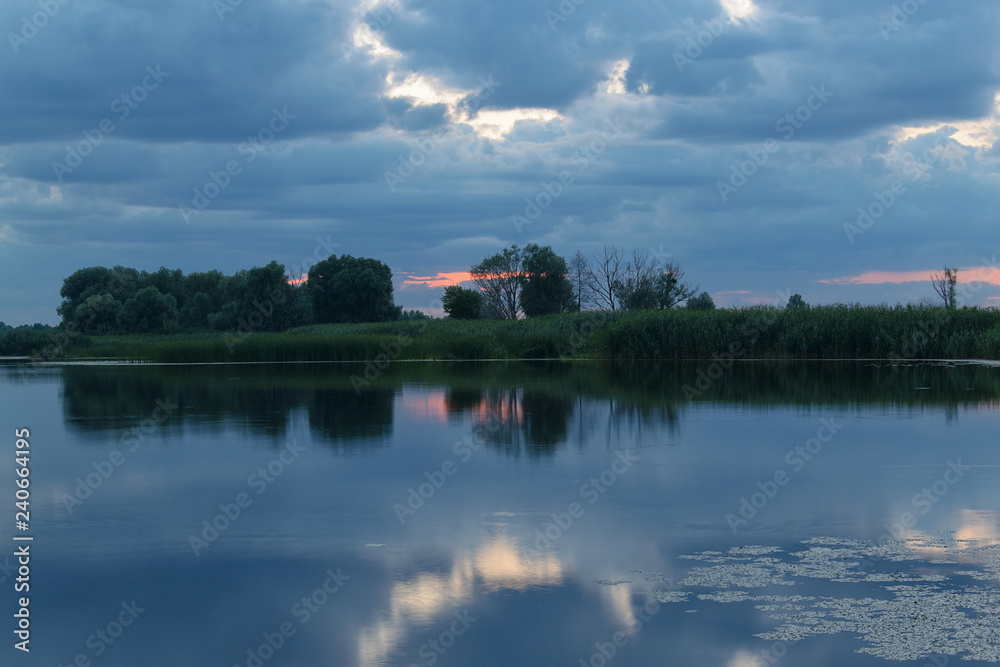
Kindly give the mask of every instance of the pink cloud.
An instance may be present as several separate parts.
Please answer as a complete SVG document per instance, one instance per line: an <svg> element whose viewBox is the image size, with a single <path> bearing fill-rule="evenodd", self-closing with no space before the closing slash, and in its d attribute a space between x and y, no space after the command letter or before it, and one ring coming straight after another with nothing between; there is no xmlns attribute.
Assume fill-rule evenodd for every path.
<svg viewBox="0 0 1000 667"><path fill-rule="evenodd" d="M852 284L856 285L897 284L915 282L928 282L932 273L940 273L941 269L918 271L870 271L853 276L827 279L822 279L818 282L826 284ZM1000 268L989 266L979 266L958 269L958 283L982 282L1000 286Z"/></svg>
<svg viewBox="0 0 1000 667"><path fill-rule="evenodd" d="M467 282L472 280L471 275L467 272L440 272L433 276L427 276L423 277L417 276L411 276L403 281L403 286L414 285L421 285L432 288L443 287L460 284L462 282Z"/></svg>

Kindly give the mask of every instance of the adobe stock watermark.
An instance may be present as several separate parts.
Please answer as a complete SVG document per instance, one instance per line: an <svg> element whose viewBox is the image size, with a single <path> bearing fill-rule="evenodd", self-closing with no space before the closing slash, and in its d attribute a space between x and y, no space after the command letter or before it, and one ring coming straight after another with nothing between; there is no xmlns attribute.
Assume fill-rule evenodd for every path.
<svg viewBox="0 0 1000 667"><path fill-rule="evenodd" d="M294 603L289 613L298 620L300 626L305 625L320 611L351 577L342 573L338 566L335 571L329 568L325 572L325 578L320 586ZM236 664L232 667L261 667L275 656L278 651L295 635L298 629L291 620L285 620L279 624L274 631L266 631L261 635L263 640L259 645L246 649L246 659L243 665Z"/></svg>
<svg viewBox="0 0 1000 667"><path fill-rule="evenodd" d="M403 183L415 174L417 170L425 164L429 158L437 149L437 145L445 140L449 134L447 128L439 128L433 132L429 138L418 140L411 144L412 150L407 154L398 154L398 166L392 171L386 170L383 176L390 191L395 192L397 186ZM493 80L493 74L479 77L480 86L463 108L471 115L485 102L502 83Z"/></svg>
<svg viewBox="0 0 1000 667"><path fill-rule="evenodd" d="M832 418L821 418L815 436L789 450L784 457L785 464L791 468L790 472L780 467L768 478L763 481L759 481L755 484L759 490L741 498L737 513L727 513L724 518L734 535L738 533L738 529L747 525L779 493L780 489L789 483L795 474L800 472L814 458L819 454L825 444L830 442L845 425L835 423Z"/></svg>
<svg viewBox="0 0 1000 667"><path fill-rule="evenodd" d="M927 514L943 497L947 495L951 487L957 484L973 466L961 464L961 459L947 461L947 466L941 476L912 497L911 502L914 509L921 515ZM896 521L882 525L893 539L902 539L905 535L905 530L914 526L918 517L913 512L903 512Z"/></svg>
<svg viewBox="0 0 1000 667"><path fill-rule="evenodd" d="M887 18L882 16L877 21L876 26L879 30L884 40L888 41L890 34L897 32L907 23L909 19L919 11L921 7L927 3L927 0L905 0L899 4L893 4Z"/></svg>
<svg viewBox="0 0 1000 667"><path fill-rule="evenodd" d="M98 629L86 639L85 646L93 651L93 657L100 657L123 635L126 628L132 625L146 609L138 606L134 598L131 602L122 601L120 604L121 610L106 626ZM91 667L92 661L89 653L79 652L65 667ZM59 667L63 667L60 663Z"/></svg>
<svg viewBox="0 0 1000 667"><path fill-rule="evenodd" d="M366 361L362 374L351 374L350 381L357 395L361 395L363 389L371 385L390 366L392 362L400 359L405 348L412 345L414 336L422 334L428 325L429 319L416 321L417 330L416 334L402 334L397 336L395 341L388 343L383 343L379 345L380 352L372 359Z"/></svg>
<svg viewBox="0 0 1000 667"><path fill-rule="evenodd" d="M620 137L624 129L619 116L612 119L604 119L604 128L599 137L596 137L584 146L577 149L570 161L574 170L562 169L554 180L541 182L539 190L535 195L524 198L525 204L523 215L516 212L510 215L510 220L519 234L527 226L533 224L564 192L566 188L573 184L578 175L586 171L592 163L606 151L611 141Z"/></svg>
<svg viewBox="0 0 1000 667"><path fill-rule="evenodd" d="M116 469L123 465L126 460L126 453L134 453L145 440L156 430L157 426L167 421L178 408L178 403L170 398L155 400L156 406L150 417L122 433L119 440L122 449L114 449L105 457L99 460L92 461L91 466L95 470L82 478L77 476L73 494L62 493L56 500L62 502L68 513L72 514L75 506L80 506L113 475Z"/></svg>
<svg viewBox="0 0 1000 667"><path fill-rule="evenodd" d="M725 202L748 182L768 160L770 156L778 152L782 146L777 139L771 136L761 146L747 150L748 159L741 161L734 161L729 168L731 172L728 181L717 180L716 187L721 199ZM789 141L836 93L827 89L826 83L818 87L812 86L804 103L777 119L774 126L782 141Z"/></svg>
<svg viewBox="0 0 1000 667"><path fill-rule="evenodd" d="M341 244L332 242L328 234L325 239L318 237L316 238L317 244L314 249L312 255L305 257L297 264L286 270L286 277L289 282L300 283L306 281L311 267L321 261L328 259Z"/></svg>
<svg viewBox="0 0 1000 667"><path fill-rule="evenodd" d="M212 7L221 23L224 19L225 21L226 15L236 10L243 2L243 0L213 0Z"/></svg>
<svg viewBox="0 0 1000 667"><path fill-rule="evenodd" d="M722 12L717 16L707 19L702 22L703 29L688 35L683 53L679 50L675 50L673 54L673 60L679 73L683 73L685 67L694 63L715 41L724 32L726 25L730 24L727 12Z"/></svg>
<svg viewBox="0 0 1000 667"><path fill-rule="evenodd" d="M418 650L418 655L428 666L434 664L456 643L457 639L463 636L477 619L469 615L468 609L456 612L452 615L453 619L447 628L441 631L437 636L421 645ZM420 667L419 663L412 663L407 667Z"/></svg>
<svg viewBox="0 0 1000 667"><path fill-rule="evenodd" d="M275 287L263 302L253 299L252 304L254 308L249 315L237 318L237 326L235 333L227 331L223 334L223 339L230 354L234 351L235 347L249 338L253 334L261 329L274 313L276 307L284 306L287 301L286 295L282 289Z"/></svg>
<svg viewBox="0 0 1000 667"><path fill-rule="evenodd" d="M867 206L857 207L858 217L855 224L844 223L843 230L848 241L853 245L856 238L863 235L895 205L908 190L908 186L900 179L895 179L886 190L877 190L873 192L873 199ZM905 174L911 182L916 182L929 173L931 168L939 159L945 148L940 136L937 137L935 146L924 151L919 160L915 159L912 153L904 153L905 168Z"/></svg>
<svg viewBox="0 0 1000 667"><path fill-rule="evenodd" d="M118 127L110 116L100 120L92 130L82 130L83 139L74 145L65 145L66 154L63 162L53 161L51 165L55 176L61 184L65 176L72 173L104 141L105 137L113 133ZM155 67L151 66L145 68L146 73L139 84L114 99L110 105L110 111L114 113L119 122L126 120L129 116L170 74L161 70L158 63Z"/></svg>
<svg viewBox="0 0 1000 667"><path fill-rule="evenodd" d="M582 5L587 0L561 0L555 11L547 8L544 15L551 29L555 31L560 24L566 22L570 16L574 14L578 6Z"/></svg>
<svg viewBox="0 0 1000 667"><path fill-rule="evenodd" d="M242 516L245 510L252 505L253 499L247 492L239 492L232 502L218 504L220 512L210 519L203 520L200 536L193 533L189 535L188 542L195 556L199 556L201 552L212 544ZM251 473L247 479L247 485L258 496L264 493L299 457L306 448L297 444L296 440L288 440L279 454L266 465Z"/></svg>
<svg viewBox="0 0 1000 667"><path fill-rule="evenodd" d="M522 556L529 559L542 557L543 553L553 548L558 541L585 515L585 508L580 502L570 502L564 512L555 512L550 515L552 520L535 531L535 541L533 547L521 549ZM624 475L639 458L636 448L627 448L615 452L615 460L605 469L582 485L579 490L580 497L587 501L587 505L593 505Z"/></svg>
<svg viewBox="0 0 1000 667"><path fill-rule="evenodd" d="M643 629L662 608L660 602L654 597L648 597L643 605L633 607L632 611L635 622L628 627L614 632L607 642L594 642L595 651L586 659L580 657L579 662L580 667L603 667L617 655L619 650L627 645L633 637Z"/></svg>
<svg viewBox="0 0 1000 667"><path fill-rule="evenodd" d="M877 540L870 543L874 546L882 546L888 542L905 538L907 529L913 528L920 517L928 514L941 499L948 494L951 488L961 481L972 466L962 464L960 458L954 461L947 460L945 469L938 479L911 497L911 504L916 513L912 511L903 511L896 520L887 522L882 525L886 532ZM873 569L878 561L873 555L867 555L861 560L858 569L863 571Z"/></svg>
<svg viewBox="0 0 1000 667"><path fill-rule="evenodd" d="M686 384L681 387L687 401L700 396L707 391L733 367L736 360L746 355L747 351L740 340L735 340L730 343L727 353L716 354L706 369L698 368L694 384ZM740 330L740 335L746 339L747 345L752 346L759 336L770 328L778 318L781 311L778 307L764 310L751 310L752 319L745 323ZM775 290L776 297L772 301L776 303L786 303L792 294L789 288Z"/></svg>
<svg viewBox="0 0 1000 667"><path fill-rule="evenodd" d="M208 171L208 179L202 186L193 188L193 196L190 204L182 203L178 205L178 209L186 224L206 209L231 184L232 179L243 172L243 164L236 160L228 160L218 172L212 170ZM288 112L287 107L278 108L274 106L270 120L255 133L247 136L246 140L236 146L237 153L244 156L244 164L250 164L261 154L265 154L268 146L275 140L276 136L285 130L298 115Z"/></svg>
<svg viewBox="0 0 1000 667"><path fill-rule="evenodd" d="M414 486L409 487L405 503L396 502L392 507L401 525L405 525L406 520L424 507L437 492L444 487L448 480L460 470L459 465L450 458L444 460L438 468L430 471L425 471L423 476L425 480ZM477 451L482 450L488 441L487 436L496 432L501 426L500 422L492 419L485 425L475 428L473 434L455 442L452 447L452 451L459 459L459 463L467 463Z"/></svg>
<svg viewBox="0 0 1000 667"><path fill-rule="evenodd" d="M10 30L7 34L8 40L15 55L19 54L22 47L39 34L40 30L44 29L60 12L63 7L69 4L70 0L39 0L37 4L39 10L29 15L22 16L21 30L17 33Z"/></svg>

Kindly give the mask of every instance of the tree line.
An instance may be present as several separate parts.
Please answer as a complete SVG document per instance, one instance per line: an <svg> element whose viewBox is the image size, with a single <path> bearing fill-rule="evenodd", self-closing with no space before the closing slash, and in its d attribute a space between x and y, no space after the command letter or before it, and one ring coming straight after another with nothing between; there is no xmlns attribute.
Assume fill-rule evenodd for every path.
<svg viewBox="0 0 1000 667"><path fill-rule="evenodd" d="M63 299L57 310L64 326L85 334L163 333L205 330L234 331L279 331L315 323L388 321L420 316L414 312L404 313L393 302L392 272L386 264L371 258L332 255L309 268L307 282L297 284L288 280L284 266L275 261L228 275L216 270L185 274L179 269L162 268L153 273L119 265L110 268L98 266L79 269L65 279L59 294Z"/></svg>
<svg viewBox="0 0 1000 667"><path fill-rule="evenodd" d="M470 267L470 276L478 289L469 289L457 285L446 287L443 299L444 310L452 317L460 319L512 319L592 309L619 310L645 310L674 308L682 304L693 310L708 310L716 308L711 295L687 284L683 270L674 262L661 262L648 252L636 250L630 255L617 246L607 245L592 259L577 251L568 262L554 252L551 247L528 244L523 249L514 244Z"/></svg>

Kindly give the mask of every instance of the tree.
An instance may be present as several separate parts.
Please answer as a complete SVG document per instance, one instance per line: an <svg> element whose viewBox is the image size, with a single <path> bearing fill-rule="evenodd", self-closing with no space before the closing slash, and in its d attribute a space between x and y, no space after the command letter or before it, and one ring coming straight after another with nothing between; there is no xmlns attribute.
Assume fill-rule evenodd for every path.
<svg viewBox="0 0 1000 667"><path fill-rule="evenodd" d="M127 300L118 313L117 318L118 327L128 333L143 333L160 332L176 324L178 317L175 297L168 295L163 295L157 288L150 286L138 291L135 296Z"/></svg>
<svg viewBox="0 0 1000 667"><path fill-rule="evenodd" d="M81 333L88 334L107 335L113 333L117 327L117 317L123 305L109 294L93 294L77 307L73 319L80 328Z"/></svg>
<svg viewBox="0 0 1000 667"><path fill-rule="evenodd" d="M623 252L616 246L605 245L601 254L596 257L591 267L588 284L592 292L594 300L599 307L614 311L618 306L615 285L621 281L621 275L623 271L622 262L624 258Z"/></svg>
<svg viewBox="0 0 1000 667"><path fill-rule="evenodd" d="M482 294L484 315L493 319L517 319L522 312L521 297L521 290L524 283L523 265L524 253L516 244L471 267L470 274Z"/></svg>
<svg viewBox="0 0 1000 667"><path fill-rule="evenodd" d="M703 291L703 292L688 299L685 307L690 310L703 311L714 310L716 307L711 296L707 291Z"/></svg>
<svg viewBox="0 0 1000 667"><path fill-rule="evenodd" d="M482 293L456 285L452 285L445 288L442 300L444 310L451 317L457 319L476 319L480 317L483 302Z"/></svg>
<svg viewBox="0 0 1000 667"><path fill-rule="evenodd" d="M935 272L931 274L931 279L932 285L936 293L942 298L945 308L955 308L957 304L956 297L956 286L958 278L958 269L945 266L943 274Z"/></svg>
<svg viewBox="0 0 1000 667"><path fill-rule="evenodd" d="M624 268L619 270L619 278L612 286L612 291L618 302L619 307L628 310L669 309L685 301L697 292L697 287L691 287L684 282L684 272L674 263L668 263L662 267L646 252L635 251L631 261Z"/></svg>
<svg viewBox="0 0 1000 667"><path fill-rule="evenodd" d="M310 267L307 283L313 306L316 321L320 323L351 322L371 322L394 321L399 318L400 308L393 303L392 273L389 267L380 261L370 258L332 255L328 258Z"/></svg>
<svg viewBox="0 0 1000 667"><path fill-rule="evenodd" d="M593 290L590 284L591 269L589 261L578 249L568 263L568 278L571 283L576 303L575 311L581 311L593 301Z"/></svg>
<svg viewBox="0 0 1000 667"><path fill-rule="evenodd" d="M789 309L802 308L807 308L808 304L804 301L801 295L796 293L796 294L791 295L785 307Z"/></svg>
<svg viewBox="0 0 1000 667"><path fill-rule="evenodd" d="M72 322L77 309L85 300L91 296L102 293L105 289L105 285L111 273L111 269L101 266L96 266L79 269L63 280L64 281L59 293L63 300L57 309L57 313L62 317L63 323L68 325Z"/></svg>
<svg viewBox="0 0 1000 667"><path fill-rule="evenodd" d="M550 246L541 247L536 244L529 244L524 249L522 274L524 278L521 294L522 307L526 316L530 317L556 313L568 312L574 310L575 302L572 286L566 276L567 268L565 260L556 254Z"/></svg>

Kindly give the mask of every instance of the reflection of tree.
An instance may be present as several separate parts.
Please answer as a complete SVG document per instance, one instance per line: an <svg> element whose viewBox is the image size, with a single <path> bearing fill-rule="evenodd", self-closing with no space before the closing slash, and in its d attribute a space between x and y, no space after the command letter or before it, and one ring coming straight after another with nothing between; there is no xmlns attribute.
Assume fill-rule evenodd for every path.
<svg viewBox="0 0 1000 667"><path fill-rule="evenodd" d="M341 451L358 451L372 444L371 440L382 441L392 433L394 400L395 392L384 388L369 388L359 393L352 389L325 389L312 392L309 414L309 422L314 435L322 439L327 444Z"/></svg>
<svg viewBox="0 0 1000 667"><path fill-rule="evenodd" d="M290 415L298 410L309 410L308 421L319 440L338 448L350 440L352 451L366 446L369 441L382 441L391 431L393 415L393 388L371 387L358 394L350 384L350 368L325 369L314 366L226 365L197 367L131 366L69 366L63 369L63 405L67 427L85 440L104 442L114 440L152 416L159 400L169 400L179 404L178 411L156 427L158 433L182 432L184 425L193 426L200 432L221 433L228 429L235 429L244 434L270 438L275 447L282 447L291 434Z"/></svg>
<svg viewBox="0 0 1000 667"><path fill-rule="evenodd" d="M449 386L446 391L445 400L445 404L446 410L449 416L456 415L471 411L483 401L483 392L481 388L464 388Z"/></svg>
<svg viewBox="0 0 1000 667"><path fill-rule="evenodd" d="M483 394L480 403L473 410L475 426L487 433L487 442L495 448L508 454L515 455L525 452L533 456L551 454L567 441L569 421L574 411L573 395L544 391L512 388L508 389L490 389Z"/></svg>
<svg viewBox="0 0 1000 667"><path fill-rule="evenodd" d="M423 364L393 364L359 394L350 381L360 367L348 364L159 366L149 365L35 367L29 372L4 371L0 377L5 386L14 387L40 379L62 383L61 401L67 429L83 442L109 443L153 416L159 399L179 403L177 412L155 428L156 437L191 432L223 434L228 431L269 438L279 448L290 437L292 414L308 409L308 422L317 438L340 452L356 452L367 446L381 446L391 440L395 395L403 388L444 393L446 414L457 420L471 416L475 427L491 427L487 439L493 451L535 457L552 453L569 441L582 444L603 433L608 447L663 445L676 429L683 411L710 405L761 407L794 405L812 410L826 407L889 406L916 409L926 406L941 407L952 424L964 407L995 403L1000 395L1000 375L991 367L955 364L942 365L877 362L773 362L708 360L698 362L623 364L584 362Z"/></svg>
<svg viewBox="0 0 1000 667"><path fill-rule="evenodd" d="M529 451L534 454L550 453L567 440L568 424L574 409L572 395L524 390L522 404L524 416L525 429Z"/></svg>
<svg viewBox="0 0 1000 667"><path fill-rule="evenodd" d="M518 389L493 389L486 390L480 404L473 410L475 427L486 434L487 444L509 454L519 454L521 447L521 429L523 421Z"/></svg>

